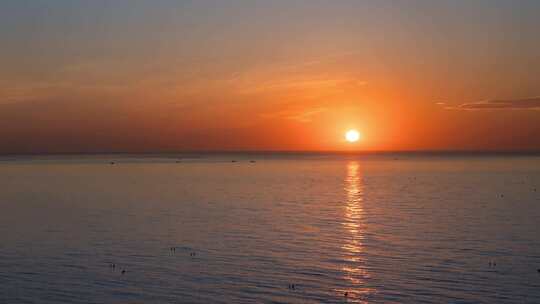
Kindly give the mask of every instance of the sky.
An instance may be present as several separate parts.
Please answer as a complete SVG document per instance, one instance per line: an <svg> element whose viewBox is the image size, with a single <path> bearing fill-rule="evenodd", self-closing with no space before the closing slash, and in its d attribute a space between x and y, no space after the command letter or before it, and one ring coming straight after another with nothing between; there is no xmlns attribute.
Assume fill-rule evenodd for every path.
<svg viewBox="0 0 540 304"><path fill-rule="evenodd" d="M2 0L0 6L0 153L149 152L206 150L299 150L303 151L362 150L540 150L540 0L395 1L244 0L150 1ZM358 143L345 143L344 132L356 128L363 136Z"/></svg>

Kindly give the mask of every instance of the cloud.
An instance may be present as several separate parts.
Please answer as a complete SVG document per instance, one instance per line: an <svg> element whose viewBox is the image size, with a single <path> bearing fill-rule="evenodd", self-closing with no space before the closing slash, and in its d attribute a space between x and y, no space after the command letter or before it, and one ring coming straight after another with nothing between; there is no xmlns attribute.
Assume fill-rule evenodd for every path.
<svg viewBox="0 0 540 304"><path fill-rule="evenodd" d="M262 92L286 90L314 90L343 88L347 87L352 88L356 88L368 85L367 81L351 78L324 78L320 79L288 79L276 81L272 81L243 86L245 87L240 92L245 94Z"/></svg>
<svg viewBox="0 0 540 304"><path fill-rule="evenodd" d="M312 121L313 117L317 115L327 111L327 108L323 107L319 107L317 108L309 109L305 110L297 111L288 110L261 114L261 117L266 118L278 118L291 120L296 121L302 123L308 123Z"/></svg>
<svg viewBox="0 0 540 304"><path fill-rule="evenodd" d="M312 117L316 115L326 111L326 108L315 108L317 109L310 110L292 115L291 115L286 118L293 120L304 123L310 122L312 121Z"/></svg>
<svg viewBox="0 0 540 304"><path fill-rule="evenodd" d="M465 103L451 109L472 110L510 110L515 109L536 110L540 110L540 97L532 97L534 98L519 99L497 100L491 100L479 102Z"/></svg>

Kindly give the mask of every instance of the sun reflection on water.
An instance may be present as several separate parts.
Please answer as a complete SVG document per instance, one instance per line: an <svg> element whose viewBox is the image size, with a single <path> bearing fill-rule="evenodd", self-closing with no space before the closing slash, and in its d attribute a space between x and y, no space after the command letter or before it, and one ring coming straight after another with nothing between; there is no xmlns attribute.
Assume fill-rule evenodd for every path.
<svg viewBox="0 0 540 304"><path fill-rule="evenodd" d="M366 281L371 277L366 267L366 261L364 255L364 237L365 225L363 222L364 215L363 202L364 197L362 180L358 161L352 161L347 164L347 174L345 178L345 182L346 202L342 224L346 232L345 241L342 247L344 251L344 265L341 269L344 273L344 277L349 283L347 288L338 291L345 295L350 302L363 303L367 303L367 296L375 291L375 290L366 286Z"/></svg>

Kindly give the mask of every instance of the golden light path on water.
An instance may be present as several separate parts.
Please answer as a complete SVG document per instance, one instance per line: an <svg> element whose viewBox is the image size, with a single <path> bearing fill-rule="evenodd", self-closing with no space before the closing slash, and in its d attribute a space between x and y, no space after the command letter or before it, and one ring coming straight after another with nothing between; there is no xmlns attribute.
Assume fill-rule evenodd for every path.
<svg viewBox="0 0 540 304"><path fill-rule="evenodd" d="M363 222L364 215L363 202L364 197L362 180L359 163L356 161L350 161L347 165L347 174L345 178L346 205L342 224L345 230L348 235L344 238L345 242L342 247L344 254L345 266L341 267L344 273L344 278L350 282L351 288L340 291L347 294L347 298L350 302L361 303L368 303L366 299L368 295L376 291L365 286L366 281L371 277L367 270L365 258L363 256L364 249L363 245L364 239L365 225Z"/></svg>

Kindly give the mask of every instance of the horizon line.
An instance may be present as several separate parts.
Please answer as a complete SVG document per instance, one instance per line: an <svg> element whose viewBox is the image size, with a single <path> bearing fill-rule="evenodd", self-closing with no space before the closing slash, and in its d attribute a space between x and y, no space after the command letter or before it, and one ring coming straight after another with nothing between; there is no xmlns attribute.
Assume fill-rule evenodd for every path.
<svg viewBox="0 0 540 304"><path fill-rule="evenodd" d="M128 155L146 155L169 154L342 154L346 155L363 154L367 155L372 154L497 154L520 155L540 155L540 150L526 149L521 150L503 149L498 150L490 149L453 149L434 149L402 150L247 150L240 149L238 150L172 150L150 151L95 151L91 152L87 151L44 152L14 152L0 153L0 156L41 156L70 155L99 155L110 154L117 155L121 154Z"/></svg>

